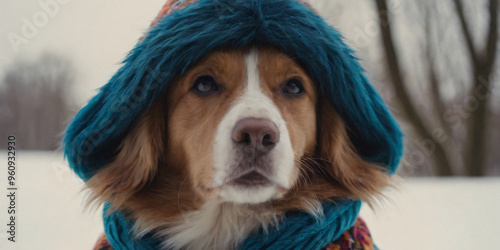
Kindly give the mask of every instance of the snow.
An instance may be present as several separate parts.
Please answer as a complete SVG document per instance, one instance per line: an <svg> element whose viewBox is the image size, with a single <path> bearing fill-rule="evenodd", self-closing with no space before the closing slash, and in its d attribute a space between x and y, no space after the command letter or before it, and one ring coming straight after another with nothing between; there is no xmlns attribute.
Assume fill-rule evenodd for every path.
<svg viewBox="0 0 500 250"><path fill-rule="evenodd" d="M362 210L362 215L371 230L377 245L383 250L400 249L493 249L500 245L500 178L479 178L475 179L457 178L444 179L430 178L410 179L398 180L397 189L386 193L387 199L376 206L374 212L365 206ZM97 238L103 232L100 208L96 211L87 211L83 209L85 192L81 192L83 184L69 169L61 154L53 152L17 151L17 184L18 188L17 213L17 227L16 244L7 241L6 226L0 228L0 249L91 249ZM0 197L0 223L5 226L8 222L7 207L7 196ZM1 171L0 187L7 193L6 170L4 166ZM6 151L0 151L0 165L6 166Z"/></svg>
<svg viewBox="0 0 500 250"><path fill-rule="evenodd" d="M18 173L16 173L18 192L18 198L16 206L17 227L16 244L7 240L6 226L2 226L0 230L0 249L74 249L91 250L94 243L103 230L100 211L96 212L85 212L83 208L85 195L81 191L84 185L69 168L60 153L45 152L16 151ZM8 224L9 215L7 215L7 197L2 195L0 199L0 225ZM7 193L6 168L2 168L1 173L0 187ZM7 151L0 151L0 165L5 167L7 160Z"/></svg>
<svg viewBox="0 0 500 250"><path fill-rule="evenodd" d="M500 243L500 178L449 178L445 179L431 178L421 178L417 179L407 179L398 185L399 189L386 194L390 200L374 210L375 214L366 207L363 207L362 214L367 223L378 246L383 249L499 249Z"/></svg>

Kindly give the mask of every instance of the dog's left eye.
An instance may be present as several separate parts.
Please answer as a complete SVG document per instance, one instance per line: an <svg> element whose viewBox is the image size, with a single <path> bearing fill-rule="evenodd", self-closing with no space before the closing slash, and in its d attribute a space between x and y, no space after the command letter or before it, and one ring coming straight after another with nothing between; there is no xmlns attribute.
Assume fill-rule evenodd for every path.
<svg viewBox="0 0 500 250"><path fill-rule="evenodd" d="M283 87L282 89L283 93L287 94L288 95L299 96L304 92L304 88L302 83L299 79L293 78L291 79L289 79Z"/></svg>
<svg viewBox="0 0 500 250"><path fill-rule="evenodd" d="M219 91L219 86L211 76L202 76L198 78L197 78L194 83L192 89L196 92L204 95Z"/></svg>

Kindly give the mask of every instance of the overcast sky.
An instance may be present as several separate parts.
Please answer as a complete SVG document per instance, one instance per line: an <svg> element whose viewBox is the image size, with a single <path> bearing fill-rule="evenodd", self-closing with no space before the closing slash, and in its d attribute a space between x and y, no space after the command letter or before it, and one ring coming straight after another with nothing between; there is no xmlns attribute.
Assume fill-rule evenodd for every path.
<svg viewBox="0 0 500 250"><path fill-rule="evenodd" d="M166 0L151 0L145 1L129 0L0 0L0 77L2 77L6 67L18 58L30 60L34 59L45 51L54 52L67 58L74 64L76 71L76 84L73 95L78 106L82 106L96 93L95 89L107 83L109 79L117 70L124 57L134 46L138 39L146 30ZM331 23L341 30L348 39L355 37L359 30L369 28L369 20L373 20L376 15L369 13L373 10L369 0L350 0L349 4L343 4L340 8L339 1L327 0L310 0L315 8ZM379 38L371 37L371 42L375 42ZM373 49L364 53L375 53Z"/></svg>
<svg viewBox="0 0 500 250"><path fill-rule="evenodd" d="M50 51L66 57L75 64L77 79L75 94L78 104L81 105L97 92L93 90L106 83L118 68L120 62L129 50L133 48L137 40L146 29L163 4L165 0L151 0L145 1L127 0L0 0L0 71L2 76L6 66L18 58L33 59L45 51ZM29 20L38 30L28 35L33 37L16 44L10 41L17 35L23 37ZM49 8L44 8L43 3L51 3ZM13 39L17 41L23 39Z"/></svg>

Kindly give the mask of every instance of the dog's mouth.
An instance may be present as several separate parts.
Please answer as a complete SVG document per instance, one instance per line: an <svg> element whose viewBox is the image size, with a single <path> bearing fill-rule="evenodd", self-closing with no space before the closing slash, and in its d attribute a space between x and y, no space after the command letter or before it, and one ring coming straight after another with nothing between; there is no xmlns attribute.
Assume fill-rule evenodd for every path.
<svg viewBox="0 0 500 250"><path fill-rule="evenodd" d="M267 201L274 198L281 198L287 189L279 181L276 177L273 171L274 169L268 164L249 164L245 166L240 164L236 166L232 170L225 178L220 187L219 197L224 201L239 203L243 204L244 203L255 204Z"/></svg>
<svg viewBox="0 0 500 250"><path fill-rule="evenodd" d="M248 188L249 187L264 187L271 186L273 182L266 177L262 174L257 171L253 170L252 170L237 177L229 181L230 185Z"/></svg>

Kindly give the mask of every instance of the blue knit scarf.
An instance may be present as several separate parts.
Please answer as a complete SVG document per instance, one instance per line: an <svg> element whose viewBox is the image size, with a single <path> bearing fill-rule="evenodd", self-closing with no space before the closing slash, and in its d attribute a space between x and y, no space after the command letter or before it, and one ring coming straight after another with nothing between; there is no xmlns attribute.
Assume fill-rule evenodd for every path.
<svg viewBox="0 0 500 250"><path fill-rule="evenodd" d="M322 249L339 238L343 232L347 230L354 224L361 206L361 201L346 200L333 203L327 203L323 204L324 216L320 219L310 214L302 212L290 212L286 214L282 222L276 227L269 228L267 232L261 229L260 231L246 239L239 249L294 249L311 250ZM110 215L104 217L105 231L110 244L116 249L134 249L143 250L159 249L160 240L154 238L152 234L147 235L141 238L135 238L131 231L134 222L128 221L120 212L115 212ZM106 214L110 204L106 204L103 214Z"/></svg>
<svg viewBox="0 0 500 250"><path fill-rule="evenodd" d="M76 116L68 128L64 141L65 153L71 167L85 182L97 171L114 160L120 144L138 119L164 89L177 77L182 75L202 56L213 50L223 48L239 48L262 42L277 46L300 63L317 85L318 94L327 98L330 104L339 114L349 129L349 137L362 159L386 167L388 175L394 173L402 154L402 133L380 97L365 77L361 66L353 55L353 51L343 42L341 35L310 8L295 0L200 0L182 9L176 10L159 21L127 56L123 66L89 103ZM242 248L280 247L282 243L290 242L304 249L315 249L326 241L333 240L352 225L359 211L359 201L340 201L333 204L324 204L325 218L320 221L304 213L289 213L279 228L270 231L267 236L260 232L243 243ZM116 212L104 218L105 228L113 247L120 249L149 249L156 244L151 235L145 235L138 244L133 242L129 233L131 225L122 214Z"/></svg>

